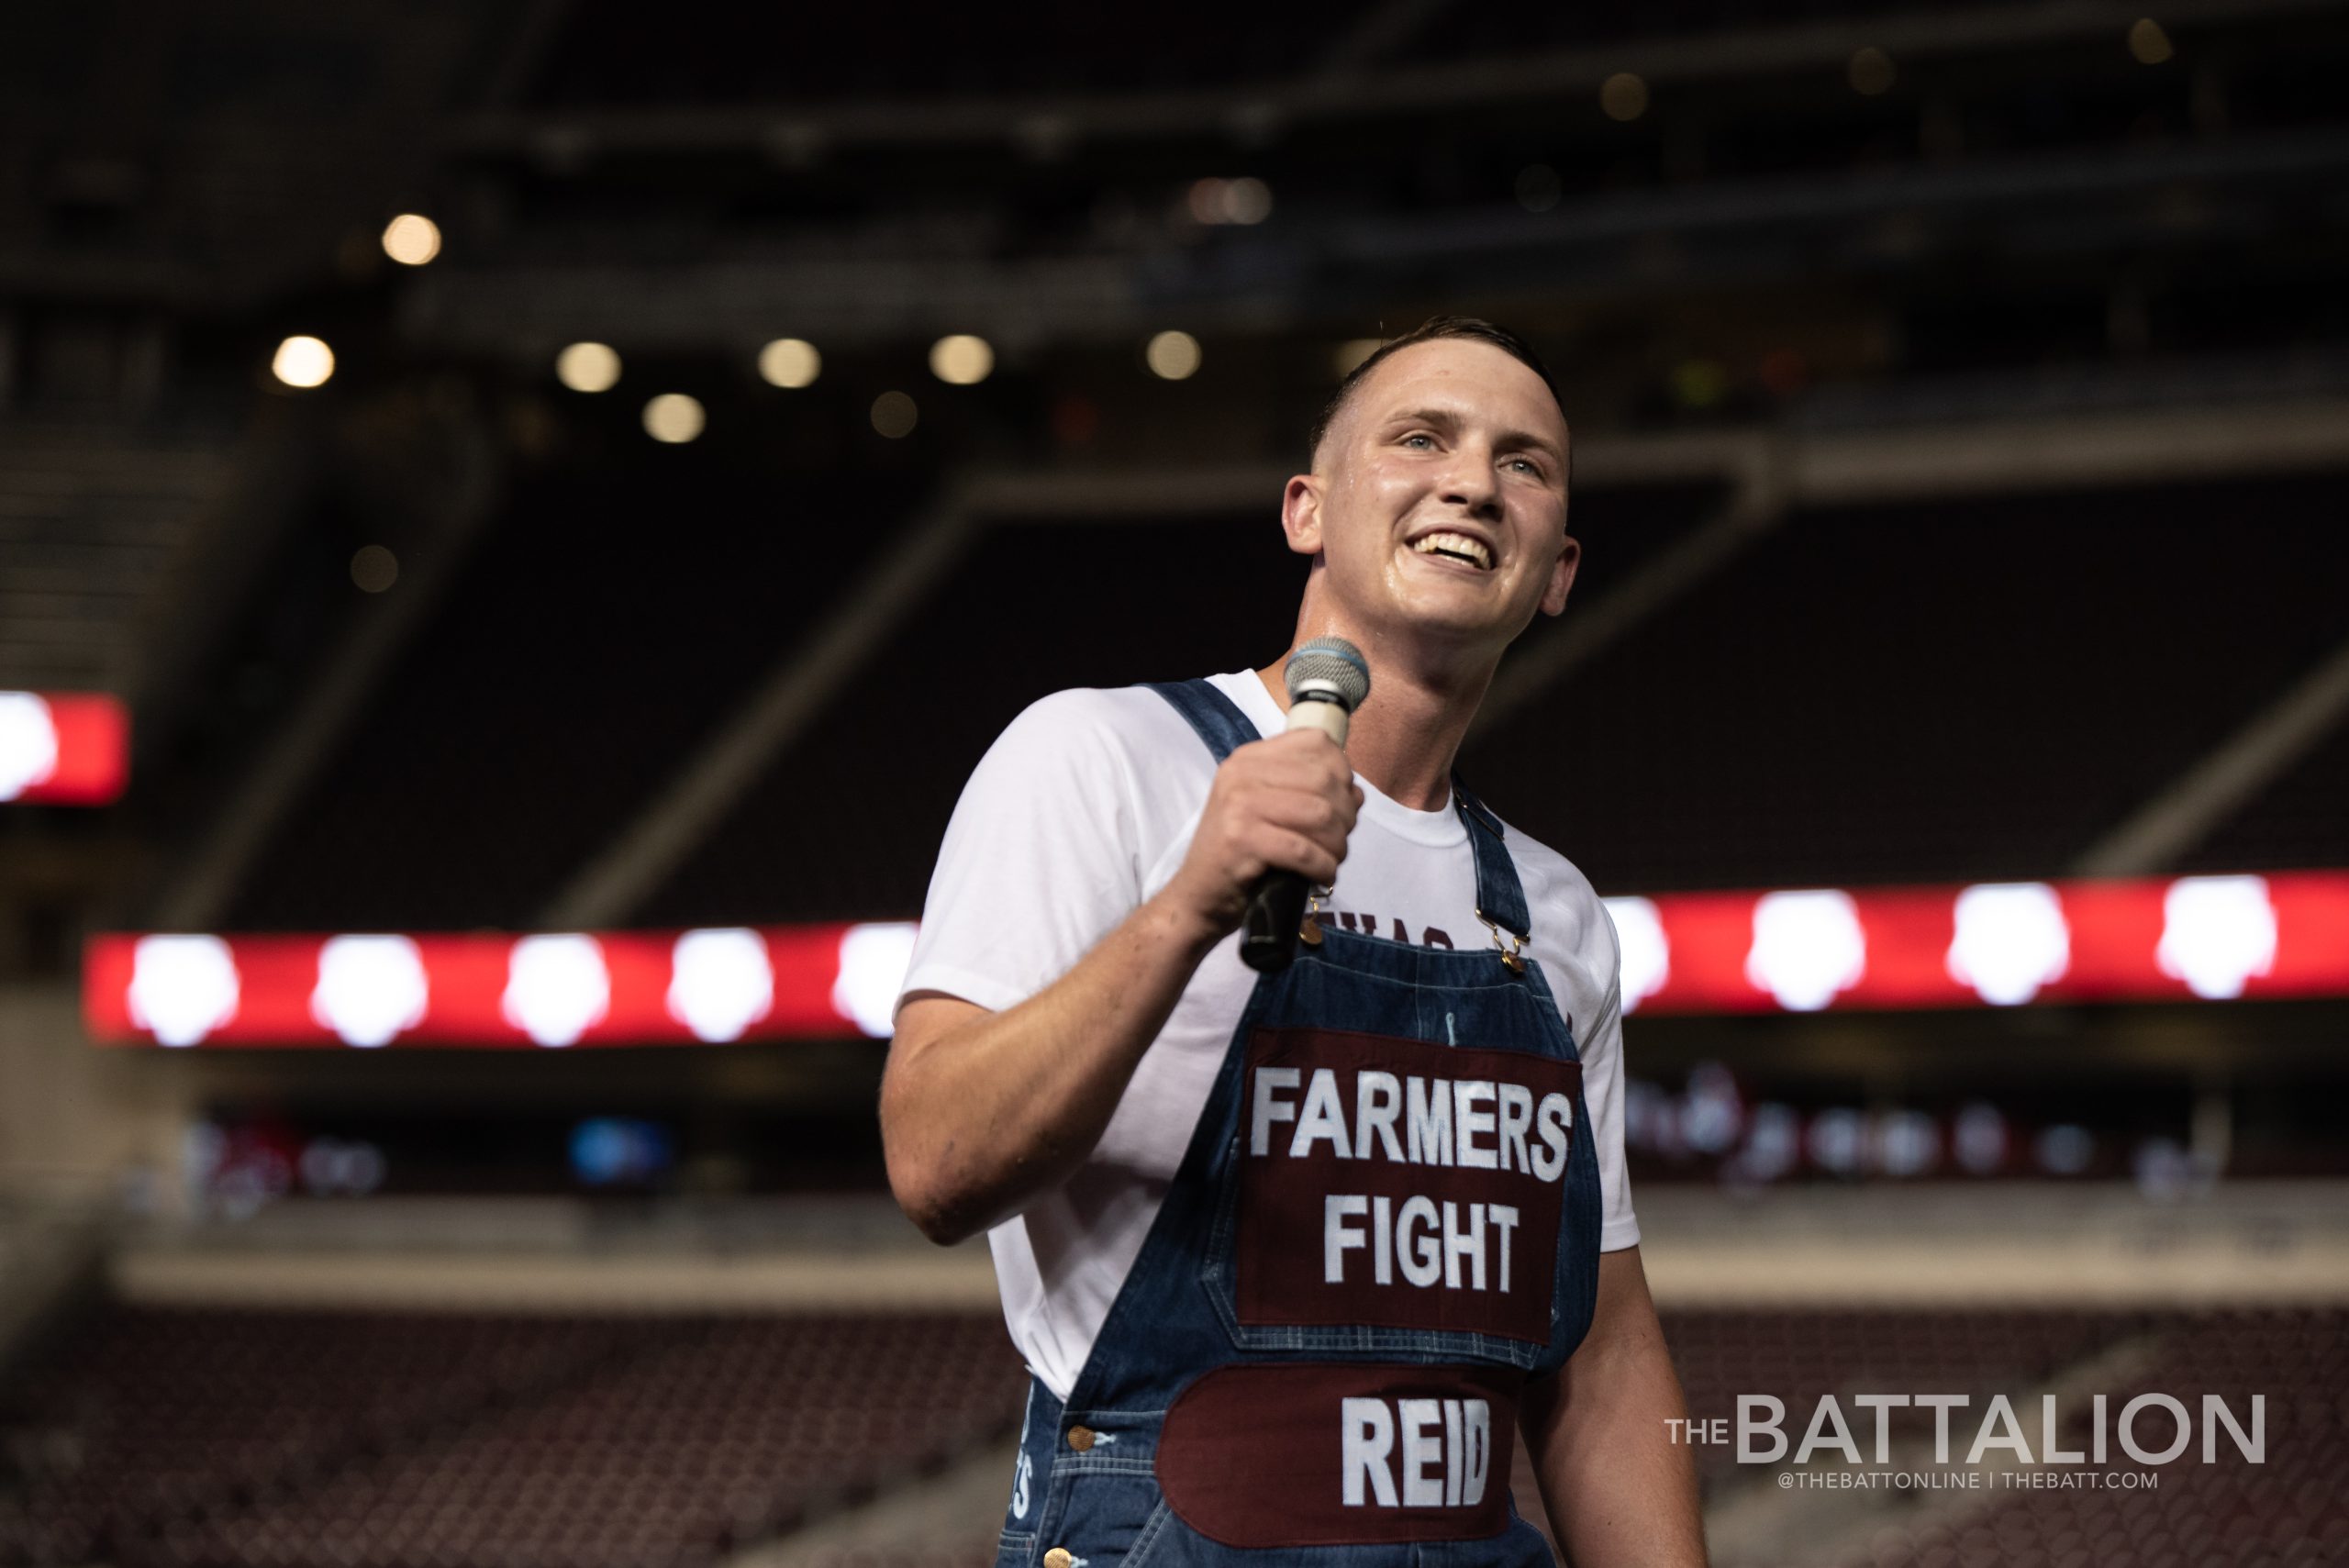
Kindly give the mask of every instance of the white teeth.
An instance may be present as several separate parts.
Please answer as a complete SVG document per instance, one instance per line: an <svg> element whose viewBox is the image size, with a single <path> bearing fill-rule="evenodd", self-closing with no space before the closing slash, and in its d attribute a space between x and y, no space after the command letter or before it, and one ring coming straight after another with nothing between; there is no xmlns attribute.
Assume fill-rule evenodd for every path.
<svg viewBox="0 0 2349 1568"><path fill-rule="evenodd" d="M1431 553L1441 551L1464 556L1471 560L1481 569L1490 569L1491 554L1483 543L1468 536L1448 532L1436 532L1414 541L1412 548L1417 553Z"/></svg>

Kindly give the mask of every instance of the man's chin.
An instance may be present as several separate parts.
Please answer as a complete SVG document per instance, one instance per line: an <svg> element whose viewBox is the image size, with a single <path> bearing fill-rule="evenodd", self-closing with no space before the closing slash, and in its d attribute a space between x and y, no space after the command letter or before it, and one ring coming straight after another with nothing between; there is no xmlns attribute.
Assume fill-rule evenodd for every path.
<svg viewBox="0 0 2349 1568"><path fill-rule="evenodd" d="M1489 642L1497 650L1515 635L1501 607L1491 602L1464 602L1462 595L1414 595L1393 606L1385 619L1389 635L1450 644Z"/></svg>

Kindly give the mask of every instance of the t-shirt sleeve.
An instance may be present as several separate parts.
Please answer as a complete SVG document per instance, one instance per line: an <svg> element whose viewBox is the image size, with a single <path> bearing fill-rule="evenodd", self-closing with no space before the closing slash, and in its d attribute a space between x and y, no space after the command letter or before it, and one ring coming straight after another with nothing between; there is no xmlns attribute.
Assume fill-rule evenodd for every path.
<svg viewBox="0 0 2349 1568"><path fill-rule="evenodd" d="M1076 689L1044 698L1027 709L999 736L968 780L953 812L928 891L916 948L897 1002L916 992L945 993L997 1012L1025 1000L1059 978L1139 905L1142 880L1134 784L1130 758L1111 721L1111 694Z"/></svg>
<svg viewBox="0 0 2349 1568"><path fill-rule="evenodd" d="M1586 1040L1578 1043L1584 1065L1584 1090L1597 1143L1602 1199L1601 1251L1617 1251L1639 1245L1641 1235L1631 1196L1624 1147L1623 1089L1623 1054L1620 980L1610 987Z"/></svg>

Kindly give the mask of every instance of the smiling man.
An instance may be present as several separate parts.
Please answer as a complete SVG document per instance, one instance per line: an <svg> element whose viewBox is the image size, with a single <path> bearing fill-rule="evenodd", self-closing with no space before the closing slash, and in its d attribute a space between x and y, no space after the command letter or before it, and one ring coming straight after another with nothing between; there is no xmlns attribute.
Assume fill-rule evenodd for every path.
<svg viewBox="0 0 2349 1568"><path fill-rule="evenodd" d="M1291 646L1333 635L1358 645L1374 677L1343 752L1315 730L1284 731L1286 662L1163 686L1059 692L1020 715L974 773L947 833L900 1007L880 1106L892 1185L911 1218L941 1243L988 1229L1009 1329L1034 1377L998 1562L1056 1568L1135 1563L1549 1564L1550 1550L1517 1516L1507 1481L1521 1431L1555 1532L1576 1565L1702 1563L1693 1470L1666 1424L1686 1413L1642 1273L1623 1164L1618 943L1591 886L1563 857L1508 828L1453 775L1453 757L1507 647L1537 616L1564 610L1580 551L1566 531L1569 436L1553 382L1522 339L1486 322L1442 317L1384 346L1345 380L1313 434L1311 472L1287 481L1281 526L1311 567ZM1252 888L1271 870L1297 872L1323 890L1294 965L1259 977L1240 962L1235 932Z"/></svg>

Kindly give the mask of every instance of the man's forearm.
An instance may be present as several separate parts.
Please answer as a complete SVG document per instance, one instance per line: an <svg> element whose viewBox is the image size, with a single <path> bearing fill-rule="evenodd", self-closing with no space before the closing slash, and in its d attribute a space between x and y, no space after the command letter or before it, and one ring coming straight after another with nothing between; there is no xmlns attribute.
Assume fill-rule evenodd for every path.
<svg viewBox="0 0 2349 1568"><path fill-rule="evenodd" d="M908 1040L903 1029L887 1062L881 1095L882 1131L892 1185L907 1212L932 1240L956 1241L1015 1212L1034 1193L1066 1179L1097 1145L1141 1060L1219 934L1171 900L1155 899L1136 909L1062 978L1023 1003L996 1014L951 1001L931 1005L966 1008L969 1014L941 1031Z"/></svg>
<svg viewBox="0 0 2349 1568"><path fill-rule="evenodd" d="M1561 1372L1529 1400L1526 1424L1549 1517L1568 1561L1577 1568L1701 1568L1706 1562L1700 1509L1690 1448L1673 1440L1669 1421L1687 1416L1683 1394L1647 1290L1636 1249L1602 1255L1599 1307L1590 1336Z"/></svg>

